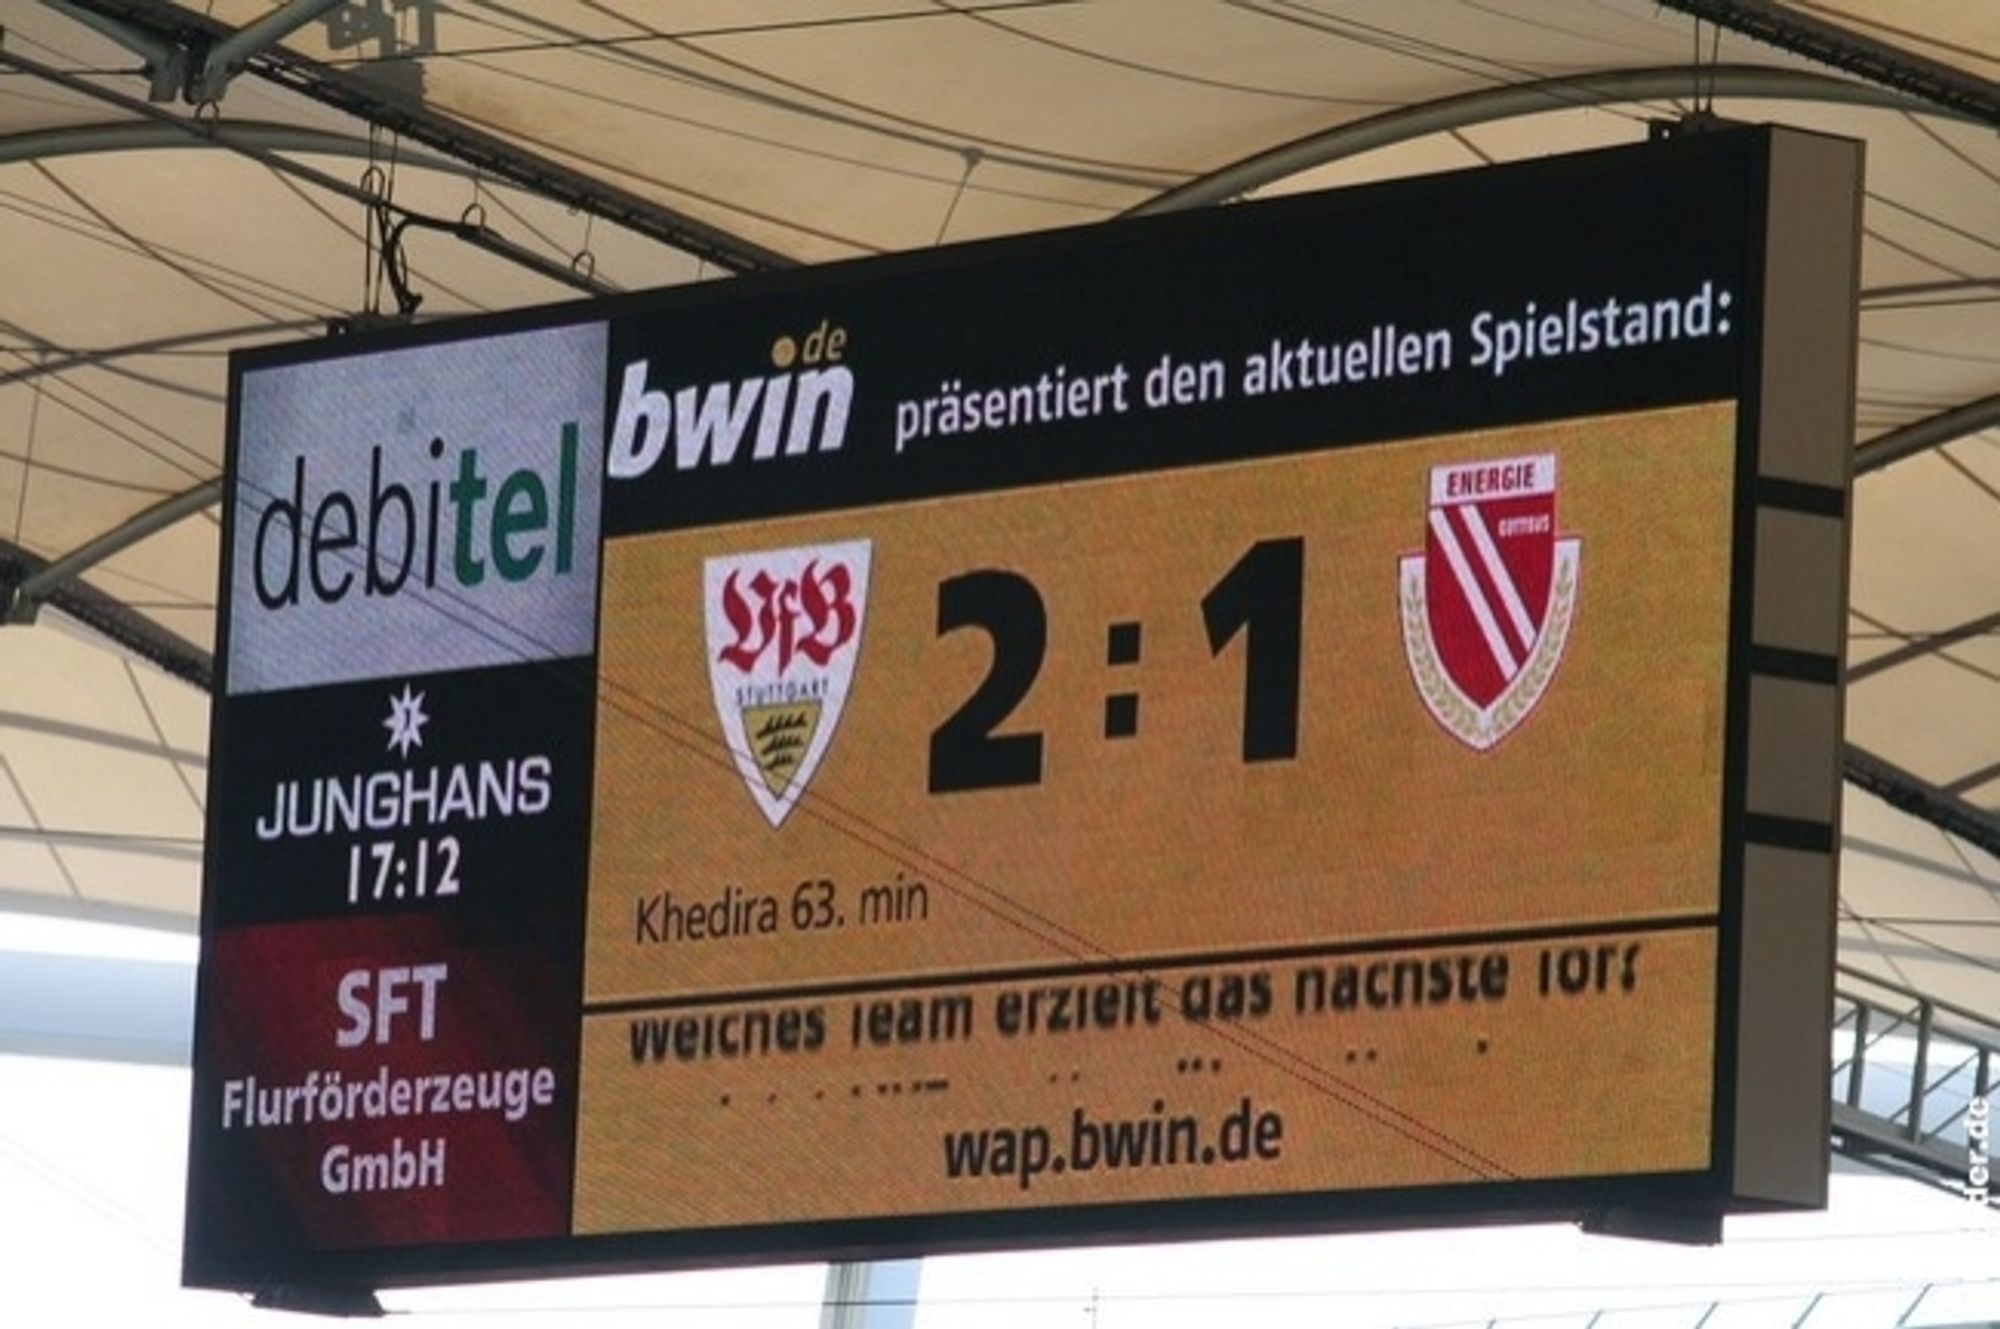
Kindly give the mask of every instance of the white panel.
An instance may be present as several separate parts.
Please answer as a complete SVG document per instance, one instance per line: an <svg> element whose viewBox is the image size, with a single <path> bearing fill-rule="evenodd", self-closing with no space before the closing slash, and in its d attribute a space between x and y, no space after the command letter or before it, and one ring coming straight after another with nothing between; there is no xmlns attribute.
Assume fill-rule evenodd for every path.
<svg viewBox="0 0 2000 1329"><path fill-rule="evenodd" d="M587 654L594 649L606 324L592 323L261 370L245 377L237 477L228 684L232 693ZM501 511L539 514L517 542L501 536Z"/></svg>

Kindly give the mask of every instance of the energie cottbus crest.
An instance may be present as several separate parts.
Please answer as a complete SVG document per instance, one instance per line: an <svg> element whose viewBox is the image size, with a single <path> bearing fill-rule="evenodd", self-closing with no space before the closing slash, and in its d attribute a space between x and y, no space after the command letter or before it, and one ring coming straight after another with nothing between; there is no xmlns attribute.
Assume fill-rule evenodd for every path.
<svg viewBox="0 0 2000 1329"><path fill-rule="evenodd" d="M1561 661L1576 607L1581 539L1556 536L1556 457L1547 454L1432 468L1425 549L1400 559L1401 615L1405 650L1419 695L1440 725L1475 750L1489 750L1525 720L1545 694Z"/></svg>
<svg viewBox="0 0 2000 1329"><path fill-rule="evenodd" d="M707 652L714 699L725 740L750 794L773 827L781 825L808 786L832 739L851 686L860 648L869 577L871 542L855 541L708 559L703 570Z"/></svg>

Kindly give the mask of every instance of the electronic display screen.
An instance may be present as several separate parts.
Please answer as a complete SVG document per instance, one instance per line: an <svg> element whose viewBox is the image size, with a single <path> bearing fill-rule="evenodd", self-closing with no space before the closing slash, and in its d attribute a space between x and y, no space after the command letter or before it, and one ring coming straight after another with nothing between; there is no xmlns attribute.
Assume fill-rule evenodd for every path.
<svg viewBox="0 0 2000 1329"><path fill-rule="evenodd" d="M1731 1206L1745 845L1815 846L1821 831L1758 816L1748 800L1759 504L1845 508L1843 491L1776 490L1758 477L1771 137L1744 133L910 255L237 357L233 364L220 684L215 697L186 1274L197 1285L357 1284L1200 1234L1300 1231L1648 1203Z"/></svg>

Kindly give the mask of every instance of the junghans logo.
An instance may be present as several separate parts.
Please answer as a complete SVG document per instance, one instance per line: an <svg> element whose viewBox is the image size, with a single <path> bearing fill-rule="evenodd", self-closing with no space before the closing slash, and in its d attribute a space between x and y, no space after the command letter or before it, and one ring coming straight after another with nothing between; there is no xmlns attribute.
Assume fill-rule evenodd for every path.
<svg viewBox="0 0 2000 1329"><path fill-rule="evenodd" d="M607 447L607 471L613 479L636 479L655 469L672 443L674 466L680 470L729 465L746 451L754 462L838 450L843 446L854 389L854 373L842 362L847 348L847 330L824 320L800 338L781 334L771 346L772 374L667 389L650 387L650 360L631 361L623 368L615 417Z"/></svg>

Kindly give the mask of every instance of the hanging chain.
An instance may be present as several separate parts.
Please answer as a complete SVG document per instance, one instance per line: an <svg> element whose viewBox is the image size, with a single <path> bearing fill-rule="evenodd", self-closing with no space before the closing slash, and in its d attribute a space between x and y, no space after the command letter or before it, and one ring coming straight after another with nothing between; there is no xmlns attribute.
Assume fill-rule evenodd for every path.
<svg viewBox="0 0 2000 1329"><path fill-rule="evenodd" d="M587 279L594 278L595 272L595 256L591 246L594 222L594 213L583 209L584 227L581 248L571 257L571 269Z"/></svg>
<svg viewBox="0 0 2000 1329"><path fill-rule="evenodd" d="M971 176L984 156L983 150L976 146L966 145L960 150L964 163L962 174L942 219L933 246L942 243L959 205L969 185Z"/></svg>
<svg viewBox="0 0 2000 1329"><path fill-rule="evenodd" d="M368 320L381 319L385 285L397 304L394 317L405 322L413 316L424 297L412 290L402 238L413 217L406 215L398 217L394 202L397 168L400 155L400 135L392 134L385 158L379 126L369 126L368 163L359 180L364 198L364 261L361 317Z"/></svg>
<svg viewBox="0 0 2000 1329"><path fill-rule="evenodd" d="M359 179L360 188L370 201L364 202L364 260L361 307L364 314L379 314L379 291L377 283L377 232L382 210L379 204L386 183L379 164L380 127L371 123L368 130L368 162Z"/></svg>
<svg viewBox="0 0 2000 1329"><path fill-rule="evenodd" d="M483 168L475 167L471 180L472 192L472 199L461 213L460 220L463 225L481 230L485 230L487 211L483 201Z"/></svg>

